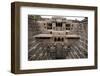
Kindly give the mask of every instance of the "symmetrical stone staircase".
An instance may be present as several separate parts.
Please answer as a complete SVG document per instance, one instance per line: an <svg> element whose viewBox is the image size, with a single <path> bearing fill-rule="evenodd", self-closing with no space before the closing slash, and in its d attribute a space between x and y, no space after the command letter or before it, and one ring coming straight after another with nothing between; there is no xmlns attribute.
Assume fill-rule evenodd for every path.
<svg viewBox="0 0 100 76"><path fill-rule="evenodd" d="M39 30L39 27L37 23L35 22L37 21L33 21L33 19L30 15L28 18L30 19L27 19L31 21L28 21L28 60L46 60L61 59L74 59L87 58L88 56L88 41L87 28L85 24L83 22L82 25L80 24L81 27L78 34L79 34L81 38L70 46L62 45L61 44L57 45L50 43L47 42L49 41L43 41L39 42L41 41L36 41L34 37L33 36L37 34L41 34L39 33L43 32ZM61 49L60 50L58 46L60 46ZM64 56L61 56L58 54L62 53L60 54Z"/></svg>

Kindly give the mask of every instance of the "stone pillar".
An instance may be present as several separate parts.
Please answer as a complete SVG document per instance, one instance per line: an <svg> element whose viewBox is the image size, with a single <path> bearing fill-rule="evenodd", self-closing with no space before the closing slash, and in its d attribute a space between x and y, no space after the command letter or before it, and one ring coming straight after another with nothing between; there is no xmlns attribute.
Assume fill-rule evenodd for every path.
<svg viewBox="0 0 100 76"><path fill-rule="evenodd" d="M55 30L56 30L56 24L54 23L52 23L52 29Z"/></svg>
<svg viewBox="0 0 100 76"><path fill-rule="evenodd" d="M65 31L66 31L66 24L64 22L62 25L62 30Z"/></svg>

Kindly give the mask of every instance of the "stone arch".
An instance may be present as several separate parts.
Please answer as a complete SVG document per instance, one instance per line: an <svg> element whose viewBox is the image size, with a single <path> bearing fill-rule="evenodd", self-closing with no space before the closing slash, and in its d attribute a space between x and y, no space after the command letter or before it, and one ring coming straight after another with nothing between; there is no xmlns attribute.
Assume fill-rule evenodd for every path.
<svg viewBox="0 0 100 76"><path fill-rule="evenodd" d="M62 38L58 37L57 41L61 41L61 39Z"/></svg>
<svg viewBox="0 0 100 76"><path fill-rule="evenodd" d="M64 38L60 39L63 41L64 41Z"/></svg>
<svg viewBox="0 0 100 76"><path fill-rule="evenodd" d="M57 40L56 36L54 39L55 43Z"/></svg>

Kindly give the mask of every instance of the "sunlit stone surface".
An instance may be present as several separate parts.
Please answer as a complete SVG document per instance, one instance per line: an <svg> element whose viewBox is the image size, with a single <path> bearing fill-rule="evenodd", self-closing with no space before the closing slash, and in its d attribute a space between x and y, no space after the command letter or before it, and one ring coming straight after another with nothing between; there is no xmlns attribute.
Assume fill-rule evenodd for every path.
<svg viewBox="0 0 100 76"><path fill-rule="evenodd" d="M88 18L86 17L81 17L84 19L80 20L75 19L75 20L64 18L66 17L57 16L53 16L50 18L42 18L42 16L36 15L28 15L28 60L47 60L64 59L74 59L87 58L88 56L88 41L87 39L88 35L87 31L88 27Z"/></svg>

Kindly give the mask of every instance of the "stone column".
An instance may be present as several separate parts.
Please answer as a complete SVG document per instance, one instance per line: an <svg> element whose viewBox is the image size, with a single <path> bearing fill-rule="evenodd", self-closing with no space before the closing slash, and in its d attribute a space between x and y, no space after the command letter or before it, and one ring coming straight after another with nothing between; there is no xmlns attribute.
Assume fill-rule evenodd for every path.
<svg viewBox="0 0 100 76"><path fill-rule="evenodd" d="M64 22L62 25L62 30L65 31L66 31L66 24Z"/></svg>
<svg viewBox="0 0 100 76"><path fill-rule="evenodd" d="M52 23L52 30L56 30L56 24L54 23Z"/></svg>

